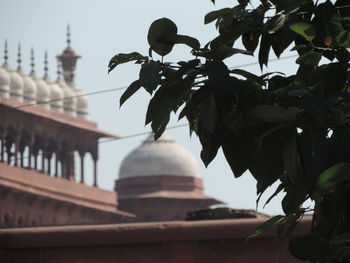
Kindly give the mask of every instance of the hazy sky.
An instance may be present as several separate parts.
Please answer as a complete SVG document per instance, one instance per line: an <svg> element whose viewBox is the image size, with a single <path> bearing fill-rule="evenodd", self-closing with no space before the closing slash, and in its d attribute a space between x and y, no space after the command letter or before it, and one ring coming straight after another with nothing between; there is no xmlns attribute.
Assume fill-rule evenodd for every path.
<svg viewBox="0 0 350 263"><path fill-rule="evenodd" d="M21 41L22 49L22 66L28 73L30 61L30 48L34 46L36 62L36 73L43 75L43 54L46 49L49 55L50 76L56 78L56 65L55 56L63 51L66 46L66 27L69 22L71 27L72 41L71 45L82 58L78 63L76 79L78 84L85 93L126 86L138 77L138 65L122 65L107 76L107 65L110 58L117 53L124 53L136 51L146 55L148 50L146 37L149 26L153 20L167 16L177 24L179 33L191 35L199 39L202 45L216 35L214 24L203 25L203 17L208 12L229 5L233 1L217 0L216 7L209 0L177 1L161 0L138 1L102 0L97 1L87 0L62 0L58 1L38 0L0 0L0 43L3 47L4 40L8 40L10 52L10 64L12 68L16 67L17 44ZM199 159L200 145L196 137L190 138L187 127L167 131L168 135L191 152L198 160L203 176L205 193L223 201L233 208L255 209L255 181L249 173L244 174L241 178L235 179L221 152L206 170ZM89 96L89 105L90 119L98 123L99 128L120 136L124 136L149 131L150 127L143 126L149 95L142 91L125 103L120 110L118 103L121 91ZM99 178L100 187L112 190L122 159L148 136L141 136L100 145ZM295 68L294 58L270 64L269 71L282 71L291 73ZM165 57L165 61L176 61L190 58L190 48L179 46L174 49L172 54ZM281 213L280 202L282 195L264 209L259 211L271 214ZM255 62L256 58L239 56L226 61L229 66ZM260 74L258 65L245 68ZM169 125L177 125L185 122L177 123L175 116ZM0 64L4 63L1 57Z"/></svg>

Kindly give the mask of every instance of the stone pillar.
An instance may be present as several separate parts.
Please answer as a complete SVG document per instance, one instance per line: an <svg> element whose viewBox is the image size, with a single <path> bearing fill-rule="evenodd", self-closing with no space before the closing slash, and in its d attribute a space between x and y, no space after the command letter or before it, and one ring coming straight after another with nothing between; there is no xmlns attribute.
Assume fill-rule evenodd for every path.
<svg viewBox="0 0 350 263"><path fill-rule="evenodd" d="M85 153L83 152L79 152L80 158L80 183L85 183L84 172L84 163Z"/></svg>
<svg viewBox="0 0 350 263"><path fill-rule="evenodd" d="M97 181L97 158L94 157L93 160L93 186L96 187L98 186Z"/></svg>

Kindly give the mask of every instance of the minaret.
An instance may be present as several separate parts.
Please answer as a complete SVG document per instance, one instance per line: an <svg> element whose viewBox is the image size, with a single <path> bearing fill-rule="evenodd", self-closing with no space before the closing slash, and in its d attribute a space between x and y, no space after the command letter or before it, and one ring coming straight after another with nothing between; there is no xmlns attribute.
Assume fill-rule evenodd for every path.
<svg viewBox="0 0 350 263"><path fill-rule="evenodd" d="M6 68L8 67L8 46L7 39L5 40L4 53L4 60L3 67Z"/></svg>
<svg viewBox="0 0 350 263"><path fill-rule="evenodd" d="M73 83L74 81L75 72L77 61L82 56L77 55L70 45L71 44L70 31L70 27L71 26L67 25L67 46L65 50L64 50L62 54L57 56L57 59L61 62L63 71L63 75L64 79L69 85Z"/></svg>

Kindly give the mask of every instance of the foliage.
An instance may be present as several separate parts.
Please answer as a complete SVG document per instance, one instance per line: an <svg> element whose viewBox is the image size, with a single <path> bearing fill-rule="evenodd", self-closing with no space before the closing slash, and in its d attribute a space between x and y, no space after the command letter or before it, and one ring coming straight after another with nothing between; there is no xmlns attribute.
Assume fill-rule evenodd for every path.
<svg viewBox="0 0 350 263"><path fill-rule="evenodd" d="M132 83L120 99L120 105L142 87L152 95L146 115L146 124L150 123L156 139L163 133L169 121L171 112L176 112L181 108L178 119L187 118L190 130L198 135L202 145L201 158L206 166L213 160L220 146L236 178L249 170L256 180L258 200L267 188L277 181L281 183L268 201L281 191L286 192L281 205L285 215L273 218L258 229L257 234L277 222L279 233L287 243L294 229L307 209L301 206L308 199L315 201L315 205L312 234L292 239L289 244L290 252L297 258L313 262L337 262L350 259L350 92L350 9L348 0L324 1L302 0L261 0L256 8L247 0L239 0L236 6L213 11L205 15L204 24L215 23L219 35L203 46L193 37L178 35L175 23L166 18L153 21L148 33L149 56L143 56L138 53L118 54L111 59L109 66L110 71L120 64L131 61L141 64L139 79ZM298 70L294 75L288 76L278 72L256 75L241 69L230 70L223 60L237 54L256 55L261 68L267 66L271 51L278 57L291 46L298 54ZM184 44L192 48L193 59L174 63L163 63L163 58L177 44ZM162 57L161 61L152 58L152 50ZM240 40L245 49L236 48Z"/></svg>

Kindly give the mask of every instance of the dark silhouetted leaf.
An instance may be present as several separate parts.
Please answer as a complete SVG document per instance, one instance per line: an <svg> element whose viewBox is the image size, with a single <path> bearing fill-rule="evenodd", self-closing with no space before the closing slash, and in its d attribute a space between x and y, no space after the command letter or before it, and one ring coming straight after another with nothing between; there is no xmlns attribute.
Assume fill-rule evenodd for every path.
<svg viewBox="0 0 350 263"><path fill-rule="evenodd" d="M256 49L259 43L259 39L260 35L259 31L255 30L253 30L251 31L245 32L242 36L242 42L245 48L250 51L254 52Z"/></svg>
<svg viewBox="0 0 350 263"><path fill-rule="evenodd" d="M265 34L261 36L260 47L258 56L260 68L262 69L264 64L266 66L267 66L269 57L270 47L271 49L271 44L269 36L266 34Z"/></svg>
<svg viewBox="0 0 350 263"><path fill-rule="evenodd" d="M161 77L159 73L161 69L160 62L151 61L143 64L139 75L139 84L143 87L151 94L156 89L160 82L161 78Z"/></svg>
<svg viewBox="0 0 350 263"><path fill-rule="evenodd" d="M221 46L214 51L213 52L213 58L220 60L223 60L232 56L233 55L238 54L253 55L253 53L254 52L245 50L233 48L226 46Z"/></svg>
<svg viewBox="0 0 350 263"><path fill-rule="evenodd" d="M200 48L200 44L198 40L195 38L189 36L174 34L168 34L160 38L160 39L162 43L177 44L184 44L192 48L193 49L198 49Z"/></svg>
<svg viewBox="0 0 350 263"><path fill-rule="evenodd" d="M313 261L317 261L324 258L324 252L326 251L327 247L327 243L319 237L318 237L311 235L306 235L302 236L296 237L292 239L289 245L289 250L292 255L302 260Z"/></svg>
<svg viewBox="0 0 350 263"><path fill-rule="evenodd" d="M204 22L204 24L207 24L212 22L220 17L228 14L232 14L232 11L234 11L230 8L224 8L222 9L210 12L209 13L205 15Z"/></svg>
<svg viewBox="0 0 350 263"><path fill-rule="evenodd" d="M131 52L133 53L123 54L125 53L120 53L116 55L109 61L108 68L108 73L112 71L117 65L129 62L131 61L140 60L144 61L148 59L137 52Z"/></svg>
<svg viewBox="0 0 350 263"><path fill-rule="evenodd" d="M141 86L139 80L137 80L130 84L130 85L122 95L120 99L120 108L124 102L128 99L137 91L141 88Z"/></svg>
<svg viewBox="0 0 350 263"><path fill-rule="evenodd" d="M296 61L297 64L300 64L313 66L317 66L322 56L322 54L320 53L309 51L311 52L307 52L301 55Z"/></svg>
<svg viewBox="0 0 350 263"><path fill-rule="evenodd" d="M167 18L160 18L162 19L155 20L151 25L149 29L147 37L150 47L158 54L162 56L164 56L171 52L172 49L174 45L173 43L166 43L160 42L160 39L165 37L165 36L173 34L177 34L177 27L175 23L174 22Z"/></svg>
<svg viewBox="0 0 350 263"><path fill-rule="evenodd" d="M267 105L261 105L256 107L249 111L246 117L247 124L249 125L254 124L257 122L263 122L277 124L292 122L296 121L302 111L302 110L299 109L295 107L290 107L292 108L285 109L279 106Z"/></svg>
<svg viewBox="0 0 350 263"><path fill-rule="evenodd" d="M275 224L282 220L285 217L281 215L277 215L272 217L263 223L258 226L255 231L250 237L249 235L249 239L251 238L260 236L260 235Z"/></svg>

